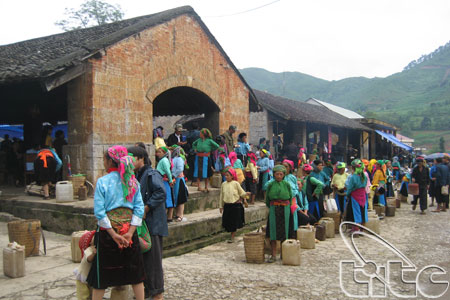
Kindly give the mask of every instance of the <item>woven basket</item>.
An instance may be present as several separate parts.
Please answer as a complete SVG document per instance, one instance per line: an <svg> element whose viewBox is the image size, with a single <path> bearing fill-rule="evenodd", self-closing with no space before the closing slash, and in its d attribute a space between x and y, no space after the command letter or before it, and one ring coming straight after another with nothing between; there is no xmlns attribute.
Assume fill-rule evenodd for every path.
<svg viewBox="0 0 450 300"><path fill-rule="evenodd" d="M85 185L86 177L84 176L70 176L68 177L69 181L72 181L73 188L73 192L74 196L78 196L78 191L80 186L84 186Z"/></svg>
<svg viewBox="0 0 450 300"><path fill-rule="evenodd" d="M12 242L14 241L21 245L25 246L25 257L39 255L40 242L41 236L41 224L40 220L35 220L31 219L29 220L23 220L7 222L8 230L9 241Z"/></svg>
<svg viewBox="0 0 450 300"><path fill-rule="evenodd" d="M262 232L257 232L255 233L249 233L245 234L243 239L244 241L244 246L246 258L247 263L264 263L264 242L265 234Z"/></svg>

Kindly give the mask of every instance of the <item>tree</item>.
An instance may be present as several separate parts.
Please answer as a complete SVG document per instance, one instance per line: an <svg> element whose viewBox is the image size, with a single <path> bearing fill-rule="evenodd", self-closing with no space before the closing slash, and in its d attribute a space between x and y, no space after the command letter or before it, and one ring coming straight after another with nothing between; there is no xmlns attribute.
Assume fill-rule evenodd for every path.
<svg viewBox="0 0 450 300"><path fill-rule="evenodd" d="M439 151L442 153L446 152L445 151L445 141L444 137L440 137L439 142Z"/></svg>
<svg viewBox="0 0 450 300"><path fill-rule="evenodd" d="M55 22L55 25L59 26L65 31L69 31L71 30L85 28L117 21L122 20L124 14L119 4L115 6L99 0L87 0L83 3L82 3L79 9L70 8L66 8L64 13L67 17L67 19L62 20Z"/></svg>
<svg viewBox="0 0 450 300"><path fill-rule="evenodd" d="M421 128L424 129L430 129L431 125L431 123L432 123L430 118L428 117L424 117L421 123Z"/></svg>

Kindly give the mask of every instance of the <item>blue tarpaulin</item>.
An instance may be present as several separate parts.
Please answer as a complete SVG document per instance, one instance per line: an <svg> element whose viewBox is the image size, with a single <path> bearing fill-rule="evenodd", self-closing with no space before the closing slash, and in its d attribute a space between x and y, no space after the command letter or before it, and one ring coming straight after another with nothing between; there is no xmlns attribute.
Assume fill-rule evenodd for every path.
<svg viewBox="0 0 450 300"><path fill-rule="evenodd" d="M394 135L380 131L381 130L375 130L379 135L400 147L408 151L413 151L413 147L407 145L399 141Z"/></svg>
<svg viewBox="0 0 450 300"><path fill-rule="evenodd" d="M0 136L3 140L4 135L7 134L9 135L10 139L14 138L18 138L23 140L23 126L21 125L0 125ZM55 136L56 131L61 130L64 132L66 138L67 138L68 128L67 123L63 124L60 124L53 126L52 135L53 139Z"/></svg>

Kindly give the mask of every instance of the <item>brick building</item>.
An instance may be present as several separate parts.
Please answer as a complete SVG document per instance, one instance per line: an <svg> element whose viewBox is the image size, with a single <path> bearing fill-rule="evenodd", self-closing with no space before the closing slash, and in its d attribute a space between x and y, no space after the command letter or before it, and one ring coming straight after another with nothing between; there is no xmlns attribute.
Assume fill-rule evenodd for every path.
<svg viewBox="0 0 450 300"><path fill-rule="evenodd" d="M237 125L239 131L249 131L249 111L258 111L258 104L252 91L210 31L191 7L186 6L154 14L103 25L30 40L0 47L0 93L3 108L0 113L0 124L25 124L25 137L38 134L37 127L44 122L54 123L61 121L68 121L68 145L65 149L71 160L73 172L87 173L89 179L94 181L103 174L102 156L106 148L114 144L129 145L141 140L151 148L153 116L182 115L204 115L203 125L211 129L214 134L225 131L231 123Z"/></svg>

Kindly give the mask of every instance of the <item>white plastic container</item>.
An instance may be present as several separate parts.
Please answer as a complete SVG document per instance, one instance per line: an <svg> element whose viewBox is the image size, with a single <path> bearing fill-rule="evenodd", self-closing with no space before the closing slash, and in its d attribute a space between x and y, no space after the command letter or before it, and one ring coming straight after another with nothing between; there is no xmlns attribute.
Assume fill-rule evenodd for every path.
<svg viewBox="0 0 450 300"><path fill-rule="evenodd" d="M56 183L56 201L57 203L70 202L74 201L73 194L73 187L72 182L68 181L61 181Z"/></svg>
<svg viewBox="0 0 450 300"><path fill-rule="evenodd" d="M285 240L282 244L282 264L285 265L299 266L301 263L301 248L300 241L292 239L287 239L289 240Z"/></svg>
<svg viewBox="0 0 450 300"><path fill-rule="evenodd" d="M10 243L7 248L3 248L3 270L5 275L12 278L16 278L25 276L25 247L19 245L15 243Z"/></svg>
<svg viewBox="0 0 450 300"><path fill-rule="evenodd" d="M300 226L297 231L297 238L300 242L301 248L306 249L314 249L315 247L315 228L312 226Z"/></svg>

